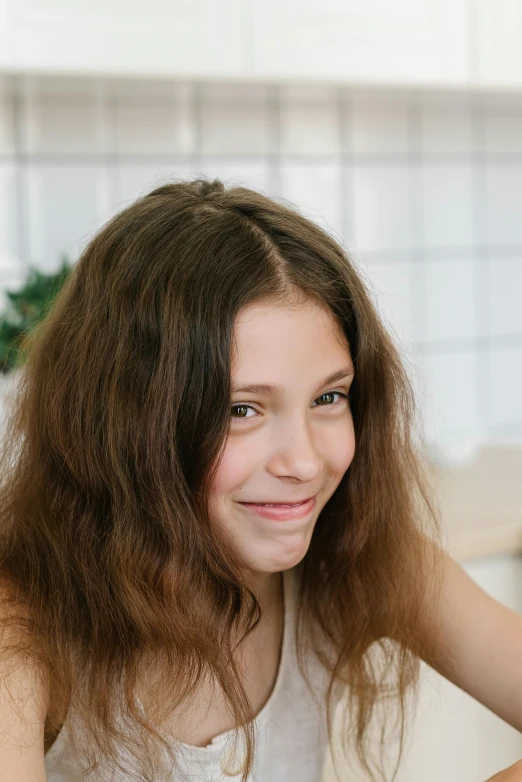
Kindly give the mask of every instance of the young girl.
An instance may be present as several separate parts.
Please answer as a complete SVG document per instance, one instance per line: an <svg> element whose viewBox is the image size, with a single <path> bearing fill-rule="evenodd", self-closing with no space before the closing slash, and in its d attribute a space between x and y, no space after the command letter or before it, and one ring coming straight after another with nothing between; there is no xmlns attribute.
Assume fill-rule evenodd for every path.
<svg viewBox="0 0 522 782"><path fill-rule="evenodd" d="M367 731L377 703L397 705L401 759L407 695L415 692L421 658L518 729L522 730L522 618L486 595L443 551L439 524L415 439L416 405L401 361L350 258L328 234L286 205L244 188L201 179L162 185L111 219L87 245L48 316L31 336L4 440L1 468L0 535L1 594L0 703L2 780L80 780L129 780L319 782L335 705L342 705L346 748L352 738L369 779L381 770ZM517 765L494 779L521 780Z"/></svg>

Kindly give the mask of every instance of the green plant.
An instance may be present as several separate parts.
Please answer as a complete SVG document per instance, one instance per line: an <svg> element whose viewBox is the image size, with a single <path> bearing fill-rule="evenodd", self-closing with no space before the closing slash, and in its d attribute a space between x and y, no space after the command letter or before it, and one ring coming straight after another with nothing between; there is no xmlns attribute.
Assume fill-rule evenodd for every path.
<svg viewBox="0 0 522 782"><path fill-rule="evenodd" d="M55 274L46 274L31 266L29 270L25 281L18 291L5 291L9 301L4 311L0 313L0 373L7 374L24 363L25 355L23 348L24 339L30 332L48 313L56 296L62 287L71 270L71 265L67 255L61 254L61 267Z"/></svg>

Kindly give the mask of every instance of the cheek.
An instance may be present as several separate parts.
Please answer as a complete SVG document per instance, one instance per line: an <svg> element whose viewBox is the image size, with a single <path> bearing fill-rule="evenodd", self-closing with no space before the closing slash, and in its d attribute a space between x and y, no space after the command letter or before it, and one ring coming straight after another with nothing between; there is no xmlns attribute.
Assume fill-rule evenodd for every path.
<svg viewBox="0 0 522 782"><path fill-rule="evenodd" d="M215 476L213 486L213 490L216 495L222 495L238 489L246 482L250 473L254 468L254 448L250 449L243 443L241 448L231 446L227 446L224 454Z"/></svg>
<svg viewBox="0 0 522 782"><path fill-rule="evenodd" d="M343 431L337 431L335 436L330 444L329 452L330 456L329 461L331 468L336 472L344 474L352 462L355 452L355 435L352 419L346 425Z"/></svg>

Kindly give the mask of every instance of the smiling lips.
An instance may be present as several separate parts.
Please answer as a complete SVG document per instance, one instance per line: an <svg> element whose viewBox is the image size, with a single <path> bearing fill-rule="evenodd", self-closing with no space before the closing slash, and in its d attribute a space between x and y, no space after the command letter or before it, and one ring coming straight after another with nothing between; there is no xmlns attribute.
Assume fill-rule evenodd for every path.
<svg viewBox="0 0 522 782"><path fill-rule="evenodd" d="M277 521L285 521L293 519L299 519L307 517L315 508L316 500L315 495L307 500L292 504L286 503L240 503L248 510L259 516Z"/></svg>
<svg viewBox="0 0 522 782"><path fill-rule="evenodd" d="M240 503L247 505L253 505L267 507L297 507L307 502L313 498L308 498L304 500L294 503L287 503L283 502L273 503L248 502Z"/></svg>

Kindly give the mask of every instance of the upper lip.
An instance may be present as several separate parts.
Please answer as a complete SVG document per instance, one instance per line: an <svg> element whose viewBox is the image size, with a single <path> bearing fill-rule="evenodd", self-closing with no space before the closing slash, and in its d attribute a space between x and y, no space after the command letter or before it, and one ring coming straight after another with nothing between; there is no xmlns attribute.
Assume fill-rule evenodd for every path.
<svg viewBox="0 0 522 782"><path fill-rule="evenodd" d="M290 505L307 502L315 496L316 495L303 499L285 500L273 501L275 500L261 501L242 501L246 504L285 504Z"/></svg>

